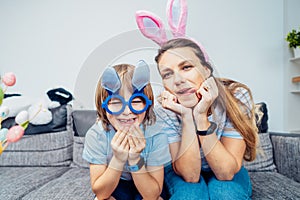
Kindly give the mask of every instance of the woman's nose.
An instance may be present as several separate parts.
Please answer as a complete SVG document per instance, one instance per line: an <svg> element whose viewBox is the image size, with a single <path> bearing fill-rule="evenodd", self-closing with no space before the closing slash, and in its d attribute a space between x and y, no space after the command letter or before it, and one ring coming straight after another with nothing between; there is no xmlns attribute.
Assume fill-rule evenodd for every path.
<svg viewBox="0 0 300 200"><path fill-rule="evenodd" d="M185 79L184 78L180 73L176 72L174 74L174 81L175 85L179 85L184 82Z"/></svg>

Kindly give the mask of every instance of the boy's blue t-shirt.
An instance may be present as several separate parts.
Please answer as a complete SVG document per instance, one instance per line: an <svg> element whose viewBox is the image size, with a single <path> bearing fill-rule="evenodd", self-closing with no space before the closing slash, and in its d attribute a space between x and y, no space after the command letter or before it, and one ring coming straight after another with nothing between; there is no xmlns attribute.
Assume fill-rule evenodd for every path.
<svg viewBox="0 0 300 200"><path fill-rule="evenodd" d="M83 153L82 157L90 163L95 164L108 165L113 155L113 152L111 146L111 141L114 136L116 132L111 125L110 130L106 131L103 129L101 121L99 121L90 128L87 133L85 137L85 141ZM141 152L141 156L144 158L146 166L160 166L165 165L170 163L171 159L168 143L167 136L163 131L162 127L156 122L153 126L147 126L144 132L145 137L146 141L146 145L145 149ZM132 180L131 173L123 170L121 178L125 180ZM125 166L129 164L126 163Z"/></svg>

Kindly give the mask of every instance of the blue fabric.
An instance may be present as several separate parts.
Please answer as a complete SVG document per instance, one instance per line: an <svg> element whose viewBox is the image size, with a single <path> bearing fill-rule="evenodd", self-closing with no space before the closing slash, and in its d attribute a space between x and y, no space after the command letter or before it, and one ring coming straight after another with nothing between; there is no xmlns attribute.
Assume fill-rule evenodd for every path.
<svg viewBox="0 0 300 200"><path fill-rule="evenodd" d="M111 196L112 196L116 199L129 200L142 200L142 196L139 193L133 181L120 180L118 185L114 191Z"/></svg>
<svg viewBox="0 0 300 200"><path fill-rule="evenodd" d="M113 137L116 132L111 126L110 131L105 131L102 126L101 122L96 123L88 131L86 135L85 140L84 148L82 157L87 161L94 164L108 165L113 155L112 149L110 144ZM167 135L163 133L160 125L156 123L156 124L147 127L144 133L146 141L146 146L140 155L144 158L146 166L162 166L167 164L171 162L171 157L169 152L169 148L167 140ZM130 172L123 171L121 177L122 179L127 180L132 180Z"/></svg>
<svg viewBox="0 0 300 200"><path fill-rule="evenodd" d="M187 200L202 199L208 199L215 200L219 199L222 200L226 199L237 200L244 199L251 199L252 191L252 187L250 179L247 171L243 166L241 169L234 177L231 181L222 181L218 180L212 172L202 172L198 183L192 183L186 182L179 176L175 173L171 165L165 167L165 181L166 187L170 194L170 200L179 200L183 199Z"/></svg>

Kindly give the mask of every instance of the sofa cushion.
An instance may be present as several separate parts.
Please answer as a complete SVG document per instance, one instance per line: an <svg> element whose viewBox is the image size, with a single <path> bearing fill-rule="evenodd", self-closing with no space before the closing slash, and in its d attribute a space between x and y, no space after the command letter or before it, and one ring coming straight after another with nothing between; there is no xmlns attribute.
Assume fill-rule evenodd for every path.
<svg viewBox="0 0 300 200"><path fill-rule="evenodd" d="M31 192L22 198L24 200L43 199L56 200L67 199L86 200L90 199L91 200L95 197L91 189L89 173L89 169L77 168L73 168L68 171L58 178L51 181L39 188Z"/></svg>
<svg viewBox="0 0 300 200"><path fill-rule="evenodd" d="M83 150L84 146L85 137L74 136L73 154L73 161L71 165L73 167L78 167L89 168L89 163L85 160L82 157Z"/></svg>
<svg viewBox="0 0 300 200"><path fill-rule="evenodd" d="M89 128L95 123L97 118L97 114L95 110L75 110L72 112L73 124L74 132L74 136L77 136L84 137Z"/></svg>
<svg viewBox="0 0 300 200"><path fill-rule="evenodd" d="M274 160L277 167L278 172L296 181L300 182L300 134L298 133L269 133L271 134L271 138L274 150Z"/></svg>
<svg viewBox="0 0 300 200"><path fill-rule="evenodd" d="M61 112L64 114L55 116L58 118L65 118L67 122L65 126L65 130L56 132L48 132L41 134L28 135L24 135L22 139L16 143L9 144L7 148L0 157L0 166L69 166L72 160L73 142L73 137L71 115L71 108L68 104L68 106L61 107L67 110L67 112Z"/></svg>
<svg viewBox="0 0 300 200"><path fill-rule="evenodd" d="M300 183L296 182L291 179L276 172L249 172L252 184L252 188L253 192L252 199L300 199Z"/></svg>
<svg viewBox="0 0 300 200"><path fill-rule="evenodd" d="M248 168L248 171L256 171L260 172L265 171L276 171L276 167L274 163L274 159L273 152L272 144L271 142L269 133L268 132L266 133L260 133L258 134L259 138L259 146L257 150L257 153L256 158L254 161L250 162L244 161L244 165L247 170Z"/></svg>
<svg viewBox="0 0 300 200"><path fill-rule="evenodd" d="M264 133L268 132L268 112L266 103L262 102L255 104L255 113L256 123L258 130L259 133Z"/></svg>
<svg viewBox="0 0 300 200"><path fill-rule="evenodd" d="M73 157L72 167L77 166L87 168L89 167L89 163L82 158L82 154L84 145L85 137L84 137L89 128L95 123L97 118L97 114L95 110L74 110L72 113L73 122L74 136Z"/></svg>
<svg viewBox="0 0 300 200"><path fill-rule="evenodd" d="M33 190L40 187L51 180L60 177L64 173L70 169L69 167L0 167L0 178L1 182L0 193L0 200L11 200L20 199L27 194Z"/></svg>

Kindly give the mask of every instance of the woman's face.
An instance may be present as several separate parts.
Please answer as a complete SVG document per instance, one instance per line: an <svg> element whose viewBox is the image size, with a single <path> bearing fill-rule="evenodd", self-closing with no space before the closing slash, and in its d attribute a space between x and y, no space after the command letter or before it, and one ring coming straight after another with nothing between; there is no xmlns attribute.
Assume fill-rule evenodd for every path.
<svg viewBox="0 0 300 200"><path fill-rule="evenodd" d="M199 99L196 94L196 92L200 87L203 81L210 76L210 70L202 65L199 58L195 54L193 50L189 47L185 47L181 48L172 49L168 50L161 55L160 59L158 64L160 73L163 81L164 87L169 91L176 96L179 103L186 107L194 107L198 103Z"/></svg>
<svg viewBox="0 0 300 200"><path fill-rule="evenodd" d="M122 113L118 115L114 115L110 114L107 112L106 113L108 120L113 127L118 130L127 126L128 127L129 127L134 124L141 124L143 121L145 117L146 113L146 111L140 114L136 114L131 111L128 106L127 104L125 108L125 109ZM130 91L124 87L122 90L122 94L121 94L125 100L126 101L128 102L132 94L131 91ZM109 102L109 104L116 105L120 102L114 102L114 100L111 101L113 102Z"/></svg>

